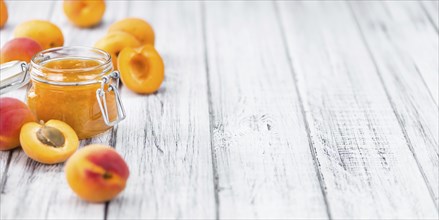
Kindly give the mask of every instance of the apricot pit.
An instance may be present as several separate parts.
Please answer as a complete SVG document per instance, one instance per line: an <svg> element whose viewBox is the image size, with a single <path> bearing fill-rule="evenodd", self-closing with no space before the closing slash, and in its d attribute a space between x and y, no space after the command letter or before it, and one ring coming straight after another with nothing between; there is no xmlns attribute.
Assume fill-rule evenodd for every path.
<svg viewBox="0 0 439 220"><path fill-rule="evenodd" d="M65 142L65 138L61 131L59 129L52 127L43 125L37 132L37 139L44 144L53 147L61 147L63 146Z"/></svg>

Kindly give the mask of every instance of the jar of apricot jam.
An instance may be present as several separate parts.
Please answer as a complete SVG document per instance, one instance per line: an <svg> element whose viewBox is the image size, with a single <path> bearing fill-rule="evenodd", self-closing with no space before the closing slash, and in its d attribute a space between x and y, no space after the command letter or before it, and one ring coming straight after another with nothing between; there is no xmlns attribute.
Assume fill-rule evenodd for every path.
<svg viewBox="0 0 439 220"><path fill-rule="evenodd" d="M125 112L118 93L119 75L118 71L113 71L111 56L107 53L101 50L95 48L79 47L61 47L45 50L38 53L32 58L27 70L30 74L31 83L28 88L26 98L29 107L39 120L47 121L51 119L55 119L63 121L70 125L76 132L80 139L88 138L94 136L107 130L125 118Z"/></svg>

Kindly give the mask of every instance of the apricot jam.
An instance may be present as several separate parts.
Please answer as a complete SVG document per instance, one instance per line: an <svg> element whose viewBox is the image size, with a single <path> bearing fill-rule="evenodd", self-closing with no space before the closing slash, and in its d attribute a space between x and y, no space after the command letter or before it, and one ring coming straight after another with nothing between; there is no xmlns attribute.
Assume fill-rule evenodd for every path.
<svg viewBox="0 0 439 220"><path fill-rule="evenodd" d="M27 93L27 102L30 108L39 120L47 121L51 119L55 119L63 121L70 125L75 131L80 139L89 138L110 129L112 125L109 121L114 121L118 116L118 111L116 91L110 91L109 88L114 79L109 78L113 70L110 56L104 52L96 49L88 49L88 54L80 53L87 48L73 48L56 48L41 52L33 58L30 69L31 79L32 84ZM105 95L99 106L99 95L105 92ZM108 116L107 122L104 119L104 113ZM106 109L102 110L103 104L106 104ZM100 88L102 93L97 92ZM112 88L117 90L117 86ZM102 80L105 76L106 80Z"/></svg>

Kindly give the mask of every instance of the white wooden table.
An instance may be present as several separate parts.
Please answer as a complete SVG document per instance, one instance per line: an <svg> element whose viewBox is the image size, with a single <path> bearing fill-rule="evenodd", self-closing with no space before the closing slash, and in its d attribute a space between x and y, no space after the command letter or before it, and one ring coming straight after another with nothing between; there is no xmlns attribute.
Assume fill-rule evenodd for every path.
<svg viewBox="0 0 439 220"><path fill-rule="evenodd" d="M0 153L1 219L112 219L169 218L173 219L298 218L333 219L374 218L437 219L439 199L438 95L439 83L438 1L346 2L188 2L108 1L104 22L95 29L76 29L65 18L60 1L8 1L10 18L6 27L1 30L1 44L12 38L13 27L28 19L49 19L62 28L67 45L91 46L106 33L108 26L116 20L131 16L144 18L152 24L156 32L156 47L162 55L166 66L166 79L159 93L147 96L136 95L123 87L121 91L128 115L126 120L111 131L92 139L81 141L81 147L94 142L112 145L128 162L131 173L126 189L120 196L106 204L92 204L79 200L69 188L64 177L63 164L48 166L32 161L19 149ZM25 90L21 89L6 95L24 99Z"/></svg>

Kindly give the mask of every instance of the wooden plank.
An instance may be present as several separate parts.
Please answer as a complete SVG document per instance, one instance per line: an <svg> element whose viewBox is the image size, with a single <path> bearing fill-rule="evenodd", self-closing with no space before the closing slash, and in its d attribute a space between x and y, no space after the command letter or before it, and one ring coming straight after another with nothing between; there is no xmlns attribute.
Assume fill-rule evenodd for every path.
<svg viewBox="0 0 439 220"><path fill-rule="evenodd" d="M380 26L388 29L386 29L389 38L392 39L392 45L399 50L401 54L404 54L404 62L408 63L416 68L416 73L421 75L430 91L431 95L438 106L439 100L439 62L438 64L439 57L438 52L439 44L438 33L430 23L429 19L418 3L409 1L399 2L385 2L382 3L385 8L389 22L391 22L395 25L391 27Z"/></svg>
<svg viewBox="0 0 439 220"><path fill-rule="evenodd" d="M42 218L65 219L103 219L105 215L105 204L93 204L82 201L71 191L66 182L63 170L63 164L53 165L43 165L33 161L26 156L22 150L17 150L13 152L12 160L9 167L2 197L2 201L1 210L1 218L4 219ZM65 46L78 45L92 46L96 40L104 35L109 24L113 22L115 18L127 16L123 13L128 6L122 2L111 2L107 3L107 9L103 24L95 29L79 29L74 27L67 21L62 9L62 2L31 2L18 4L22 11L23 7L28 8L28 12L24 11L22 15L27 16L30 14L41 17L25 17L28 19L38 18L45 19L49 19L61 28L65 37ZM114 138L115 132L110 131L91 139L81 141L81 147L88 144L95 143L114 145ZM54 4L53 13L48 13L51 4ZM25 211L22 210L22 204L28 205ZM24 89L21 92L24 99ZM34 11L39 13L29 13Z"/></svg>
<svg viewBox="0 0 439 220"><path fill-rule="evenodd" d="M125 88L122 89L124 102L127 112L127 119L119 125L117 137L116 148L124 157L128 163L131 172L127 187L123 194L109 204L108 219L123 218L134 219L215 219L215 197L210 143L207 86L205 68L200 9L198 2L157 2L135 1L129 8L130 16L143 18L151 23L156 33L156 48L161 54L165 63L165 81L158 93L146 96L135 94Z"/></svg>
<svg viewBox="0 0 439 220"><path fill-rule="evenodd" d="M420 23L413 19L402 19L402 16L393 16L387 11L402 11L401 14L422 17L423 12L417 2L393 2L387 6L377 2L370 3L362 2L351 2L354 13L374 60L381 78L386 88L396 114L416 158L423 171L433 197L438 204L439 168L438 159L439 151L438 141L439 131L439 116L438 107L425 84L421 74L416 74L419 70L410 52L404 49L408 47L424 47L429 43L429 48L423 48L425 52L430 48L437 48L425 54L436 58L430 59L432 66L436 66L436 71L427 74L435 74L439 73L438 64L439 56L437 34L430 28L428 23ZM428 39L431 41L419 43ZM428 38L424 35L433 35Z"/></svg>
<svg viewBox="0 0 439 220"><path fill-rule="evenodd" d="M407 144L399 124L380 81L378 74L365 46L348 6L343 2L278 2L291 60L297 80L312 138L323 179L326 186L327 197L332 217L336 219L370 219L383 218L434 219L438 218L437 210L414 157Z"/></svg>
<svg viewBox="0 0 439 220"><path fill-rule="evenodd" d="M216 162L218 179L219 217L226 219L272 219L315 218L320 219L328 217L323 197L310 150L303 118L290 67L288 61L278 22L272 2L206 2L205 18L206 24L206 35L212 121L214 156Z"/></svg>
<svg viewBox="0 0 439 220"><path fill-rule="evenodd" d="M419 3L426 13L431 23L435 28L438 33L439 31L439 1L437 0L422 0L424 1L419 1Z"/></svg>

